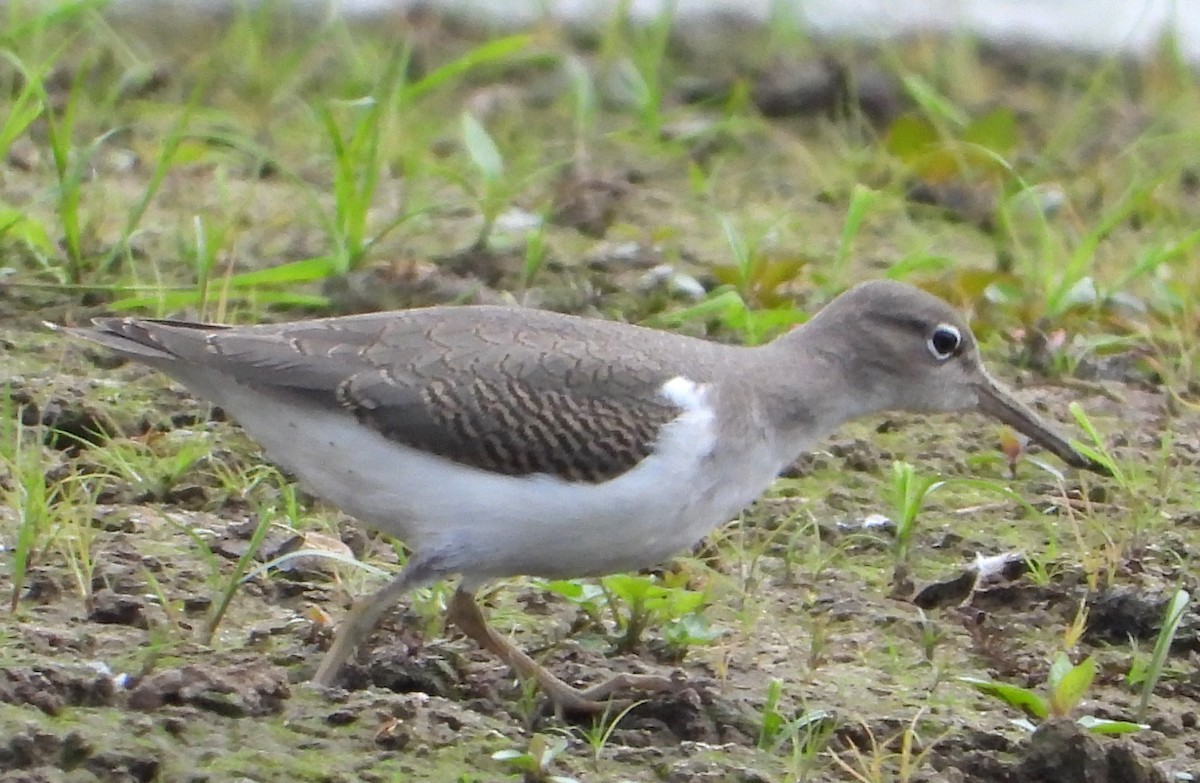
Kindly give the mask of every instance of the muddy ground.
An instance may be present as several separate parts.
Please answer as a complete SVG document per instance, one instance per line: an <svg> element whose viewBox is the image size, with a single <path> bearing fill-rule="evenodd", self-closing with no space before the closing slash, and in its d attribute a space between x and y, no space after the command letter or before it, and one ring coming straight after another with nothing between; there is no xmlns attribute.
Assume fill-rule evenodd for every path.
<svg viewBox="0 0 1200 783"><path fill-rule="evenodd" d="M878 754L884 769L897 765L901 733L915 728L914 780L1027 781L1185 780L1197 771L1200 627L1190 612L1175 642L1168 674L1153 696L1148 729L1126 739L1092 738L1068 720L1032 737L1010 721L1020 715L953 680L962 673L1036 687L1045 682L1049 654L1083 603L1090 609L1079 651L1098 657L1101 672L1081 709L1101 717L1131 719L1138 695L1124 681L1133 649L1152 645L1170 585L1193 578L1179 567L1195 555L1198 515L1186 506L1200 453L1194 415L1168 418L1161 392L1111 385L1123 402L1040 386L1024 393L1059 418L1068 399L1080 399L1107 430L1120 424L1130 453L1153 448L1171 428L1180 494L1159 507L1167 526L1132 549L1112 553L1094 590L1067 539L1043 584L1025 577L948 599L922 613L905 595L894 595L887 533L862 533L866 515L887 512L885 478L893 458L913 460L924 470L1002 479L1040 512L1033 518L1015 504L976 495L937 499L922 514L916 541L917 589L952 578L975 557L1069 536L1075 513L1102 521L1124 501L1099 481L1072 477L1061 484L1028 462L1009 480L1001 460L971 469L964 459L996 436L992 424L893 417L852 427L799 464L778 490L674 567L710 597L704 615L719 637L678 657L652 627L638 650L614 656L615 627L597 625L571 604L523 582L501 586L486 602L498 625L569 681L588 684L620 672L682 673L691 687L678 696L653 698L623 716L595 757L582 738L591 723L553 718L493 659L441 628L436 609L448 594L441 588L392 614L345 677L345 688L321 692L305 684L351 596L376 582L326 568L258 576L239 589L211 645L196 642L232 562L245 551L257 511L213 479L212 462L257 459L235 426L138 367L101 370L86 355L43 334L10 330L4 338L25 351L25 370L10 379L31 439L46 436L35 423L51 413L59 423L106 415L107 401L131 383L147 390L145 419L156 428L132 438L201 438L205 452L162 495L111 477L89 513L95 563L85 600L71 567L51 547L36 558L13 621L5 624L0 683L3 780L502 780L510 777L493 752L526 748L532 735L572 738L567 752L548 765L551 772L584 780L850 780L828 755ZM809 759L802 748L804 736L762 741L763 714L771 681L782 683L780 713L791 718L820 710L831 715ZM385 543L366 539L350 520L314 503L323 530L340 534L362 558L386 566L396 555ZM285 527L268 535L260 561L278 553L296 531ZM88 455L49 449L51 472Z"/></svg>
<svg viewBox="0 0 1200 783"><path fill-rule="evenodd" d="M618 651L623 631L608 608L582 607L529 580L498 585L482 599L496 626L570 683L590 684L622 671L677 675L689 685L679 693L650 699L602 723L553 715L498 662L442 626L446 585L419 592L391 613L334 690L306 684L352 598L381 584L382 576L319 560L255 574L236 590L211 639L205 633L263 514L273 523L253 563L303 547L339 548L384 571L397 569L403 547L371 534L270 471L233 421L147 369L116 363L40 327L42 319L76 321L104 310L109 296L17 285L29 269L15 262L13 279L0 278L0 371L7 461L0 469L0 598L14 592L14 556L35 475L53 496L26 575L0 625L0 781L542 781L892 781L1110 783L1200 779L1200 616L1187 610L1139 732L1120 738L1091 735L1072 721L1080 715L1135 721L1140 690L1126 680L1134 661L1147 658L1175 588L1197 591L1195 564L1200 557L1200 425L1193 380L1145 370L1143 346L1094 361L1048 366L1001 312L984 346L990 366L1063 430L1078 432L1066 407L1075 400L1087 411L1126 472L1124 482L1065 471L1046 454L1024 454L1011 472L996 424L979 418L878 417L849 426L789 470L769 495L727 527L651 575L705 594L701 634L681 645L659 617L630 649ZM583 188L564 200L563 243L531 299L556 309L635 318L685 307L693 284L710 290L720 283L708 274L727 249L687 230L698 217L667 217L678 231L650 241L687 166L641 151L639 175ZM405 257L326 286L332 313L370 308L383 288L406 304L502 298L520 272L520 252L462 252L461 216L448 212L439 226L405 246ZM966 676L1043 689L1053 654L1064 647L1075 662L1094 655L1099 673L1077 710L1032 732L1014 722L1022 714L957 680ZM893 460L912 462L922 474L991 483L950 482L921 510L906 573L896 574L891 527L867 521L896 515L888 499ZM895 216L907 241L924 231L983 267L993 263L987 227L968 217ZM769 132L817 140L830 133L825 105L781 108L767 79L754 95ZM966 590L953 581L982 554L1034 557L1043 568ZM150 217L166 221L195 188L207 198L216 166L172 174ZM891 259L887 226L878 226L845 281L877 275ZM813 309L829 297L810 291L829 280L812 260L780 293ZM891 117L892 88L863 79L860 120L868 127ZM41 157L24 170L10 161L6 188L33 188L50 163ZM248 228L233 263L247 265L271 241ZM565 748L523 768L494 754L557 747ZM309 228L279 241L294 258L320 242ZM642 286L648 270L666 260L673 289ZM818 215L829 195L810 183L797 186ZM824 118L810 125L770 124L783 112ZM150 176L136 168L105 170L106 183ZM738 340L725 323L684 326ZM585 269L568 260L576 247L593 249ZM821 229L826 237L841 227L842 203ZM299 317L297 312L262 311L258 318ZM1002 57L997 70L1024 81ZM108 198L136 200L133 186ZM1068 633L1084 610L1079 638ZM615 224L619 242L600 239Z"/></svg>

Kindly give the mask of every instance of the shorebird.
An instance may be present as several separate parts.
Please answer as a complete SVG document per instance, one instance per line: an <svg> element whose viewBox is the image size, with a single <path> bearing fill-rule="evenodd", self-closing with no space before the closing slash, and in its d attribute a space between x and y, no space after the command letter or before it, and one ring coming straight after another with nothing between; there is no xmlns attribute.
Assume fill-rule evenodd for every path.
<svg viewBox="0 0 1200 783"><path fill-rule="evenodd" d="M224 409L277 462L315 493L363 523L402 540L412 552L399 574L381 590L355 602L314 676L317 684L333 685L342 666L390 607L412 588L457 575L462 579L449 605L448 621L538 686L563 711L598 711L618 689L673 689L669 678L626 674L584 691L567 684L488 626L473 597L482 584L517 575L563 578L595 576L652 566L690 546L755 500L794 459L847 421L883 411L982 412L1009 424L1072 466L1104 472L986 372L969 325L948 303L905 283L875 280L849 289L801 326L760 347L738 347L636 326L515 307L489 306L437 307L266 325L228 326L130 317L97 319L92 327L63 330L162 371Z"/></svg>

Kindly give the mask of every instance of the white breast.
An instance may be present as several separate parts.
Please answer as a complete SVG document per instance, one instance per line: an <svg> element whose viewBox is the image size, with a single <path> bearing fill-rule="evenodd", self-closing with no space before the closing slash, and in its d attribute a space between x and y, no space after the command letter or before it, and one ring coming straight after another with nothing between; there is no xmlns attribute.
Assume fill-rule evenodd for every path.
<svg viewBox="0 0 1200 783"><path fill-rule="evenodd" d="M302 404L288 405L266 400L261 393L226 379L187 384L213 396L280 465L295 473L315 494L362 521L399 538L423 557L436 559L440 571L463 573L475 582L517 574L554 577L595 575L648 567L689 546L733 516L767 487L790 456L762 439L762 433L741 433L734 448L718 443L716 418L707 387L678 376L663 385L662 393L684 411L662 431L653 453L630 471L600 484L571 483L545 474L517 477L486 472L400 445L361 425L350 414Z"/></svg>

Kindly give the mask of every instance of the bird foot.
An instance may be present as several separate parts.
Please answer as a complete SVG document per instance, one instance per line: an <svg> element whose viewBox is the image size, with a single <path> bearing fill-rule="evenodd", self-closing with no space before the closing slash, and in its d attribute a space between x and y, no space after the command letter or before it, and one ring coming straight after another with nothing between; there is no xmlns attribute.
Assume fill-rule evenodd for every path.
<svg viewBox="0 0 1200 783"><path fill-rule="evenodd" d="M632 693L657 694L676 694L688 688L689 684L686 678L680 674L670 677L652 675L621 673L604 682L586 689L574 688L542 668L540 675L534 672L534 677L558 716L571 715L597 715L622 711L637 702L630 699L617 699L612 697L622 694Z"/></svg>
<svg viewBox="0 0 1200 783"><path fill-rule="evenodd" d="M556 715L576 714L597 715L624 709L633 702L612 700L612 695L628 691L652 693L677 693L687 688L687 678L637 674L619 674L605 682L587 689L577 689L556 676L491 628L487 623L470 593L461 588L452 596L448 610L448 620L484 648L511 666L521 679L535 682L553 707Z"/></svg>

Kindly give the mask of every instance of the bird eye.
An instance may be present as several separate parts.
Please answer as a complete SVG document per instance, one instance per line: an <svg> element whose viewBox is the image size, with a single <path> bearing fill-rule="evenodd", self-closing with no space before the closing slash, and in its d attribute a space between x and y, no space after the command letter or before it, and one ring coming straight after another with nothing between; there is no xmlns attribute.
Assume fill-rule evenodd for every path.
<svg viewBox="0 0 1200 783"><path fill-rule="evenodd" d="M943 323L938 325L927 340L927 346L932 356L939 361L945 361L957 352L961 344L962 338L959 329L952 325Z"/></svg>

